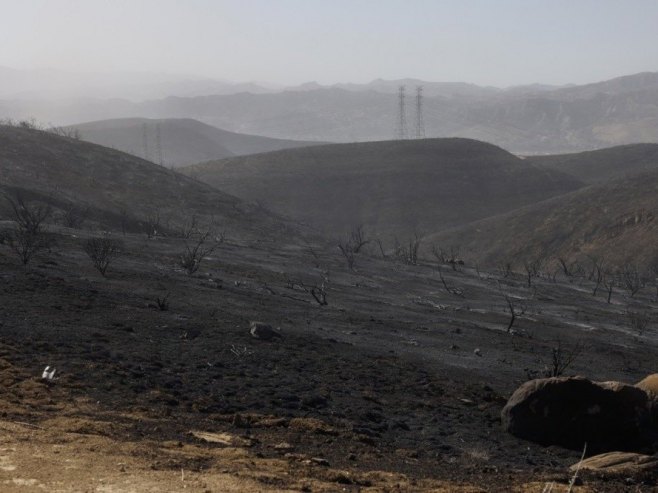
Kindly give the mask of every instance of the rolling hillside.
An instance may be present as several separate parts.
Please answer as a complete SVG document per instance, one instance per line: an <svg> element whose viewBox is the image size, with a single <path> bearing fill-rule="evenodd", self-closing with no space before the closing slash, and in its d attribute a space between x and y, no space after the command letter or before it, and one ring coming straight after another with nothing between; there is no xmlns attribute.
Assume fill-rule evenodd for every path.
<svg viewBox="0 0 658 493"><path fill-rule="evenodd" d="M462 224L579 188L580 182L561 173L536 167L493 145L467 139L429 139L423 140L331 145L289 150L204 163L186 168L184 172L227 192L307 223L328 235L342 234L356 225L363 224L373 231L384 236L428 232Z"/></svg>
<svg viewBox="0 0 658 493"><path fill-rule="evenodd" d="M642 265L658 253L658 169L630 177L592 186L494 217L475 222L468 225L428 236L425 240L425 244L460 245L465 258L489 265L495 265L503 261L509 261L520 267L525 260L543 257L555 260L559 256L572 259L583 258L587 255L595 255L607 258L610 263L622 264L628 258Z"/></svg>
<svg viewBox="0 0 658 493"><path fill-rule="evenodd" d="M5 386L0 408L2 426L8 430L3 462L19 493L36 484L41 491L82 491L97 486L108 491L171 491L173 485L190 492L225 491L256 492L289 490L336 491L344 490L423 491L535 491L544 483L569 476L563 472L580 459L582 451L543 446L516 438L500 426L501 410L519 383L544 373L558 349L578 347L579 341L587 340L587 353L573 361L568 371L597 380L636 382L645 377L658 353L653 330L641 335L628 326L624 305L652 310L653 286L632 298L619 290L609 304L574 282L537 280L537 292L527 288L522 275L497 280L496 273L472 269L444 272L446 285L464 287L464 298L442 287L434 264L409 265L360 254L352 272L333 244L283 245L282 234L293 242L296 236L258 209L246 210L238 200L158 166L117 151L28 129L0 127L0 185L42 197L57 206L73 203L93 208L93 219L79 229L48 224L54 247L44 249L25 267L4 239L0 244L0 378ZM459 140L358 145L361 156L376 155L390 181L472 182L476 170L508 192L540 188L533 176L555 186L557 176L538 171L494 146ZM156 209L173 221L194 212L214 214L227 231L228 241L204 259L199 271L190 275L179 266L189 240L171 235L150 240L139 230L124 232L112 219L120 208L138 216ZM103 235L118 242L122 253L102 276L83 249L89 239ZM628 477L586 484L596 491L623 491ZM511 334L506 296L525 304ZM418 171L410 174L385 157L413 156L403 164ZM427 164L426 153L439 151L451 165L436 159ZM0 229L8 225L0 208ZM52 376L41 377L46 364ZM54 441L63 446L52 455Z"/></svg>
<svg viewBox="0 0 658 493"><path fill-rule="evenodd" d="M0 125L0 191L12 193L19 192L29 198L36 197L64 210L72 206L89 209L91 218L102 228L104 224L116 227L121 222L128 221L133 229L151 217L159 216L162 230L187 222L192 215L214 219L234 236L260 237L265 233L291 235L285 223L267 212L220 191L162 167L119 151L37 130Z"/></svg>
<svg viewBox="0 0 658 493"><path fill-rule="evenodd" d="M586 152L560 155L534 156L527 158L531 163L569 174L582 181L589 184L602 183L611 179L627 176L636 173L658 169L658 144L632 144Z"/></svg>
<svg viewBox="0 0 658 493"><path fill-rule="evenodd" d="M178 167L203 161L310 145L314 143L270 138L231 132L216 128L192 119L161 119L128 118L122 119L105 120L73 125L67 129L79 131L81 139L101 145L117 149L168 166Z"/></svg>

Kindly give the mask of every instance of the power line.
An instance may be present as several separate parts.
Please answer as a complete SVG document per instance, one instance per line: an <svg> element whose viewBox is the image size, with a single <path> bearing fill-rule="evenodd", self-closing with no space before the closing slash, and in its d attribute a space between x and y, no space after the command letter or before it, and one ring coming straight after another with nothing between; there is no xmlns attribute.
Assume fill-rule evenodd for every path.
<svg viewBox="0 0 658 493"><path fill-rule="evenodd" d="M406 88L403 84L398 89L398 114L396 134L396 138L399 140L403 140L408 138L406 115L406 92L405 94Z"/></svg>
<svg viewBox="0 0 658 493"><path fill-rule="evenodd" d="M425 129L423 111L423 86L416 86L416 133L415 137L418 139L422 139L425 138Z"/></svg>

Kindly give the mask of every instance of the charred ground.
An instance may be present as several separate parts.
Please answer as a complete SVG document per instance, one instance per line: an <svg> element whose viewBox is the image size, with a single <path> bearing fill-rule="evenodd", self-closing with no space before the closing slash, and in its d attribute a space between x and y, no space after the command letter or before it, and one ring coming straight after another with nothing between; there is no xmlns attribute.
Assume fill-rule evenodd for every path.
<svg viewBox="0 0 658 493"><path fill-rule="evenodd" d="M243 203L190 180L179 178L197 192L217 193L217 225L226 225L226 241L204 260L198 271L190 276L180 267L180 256L191 240L171 234L110 229L105 234L121 242L123 255L109 267L106 279L95 270L81 245L109 225L90 216L81 230L50 223L46 229L54 243L24 268L7 245L0 245L2 417L5 427L34 427L45 447L84 444L86 454L104 455L103 439L129 447L135 478L147 477L146 471L193 471L199 481L223 472L218 488L240 478L254 482L253 490L334 491L343 489L469 491L535 491L551 480L565 485L570 476L565 468L579 459L580 451L544 448L513 438L500 428L500 411L508 396L520 383L550 371L553 350L582 348L568 372L600 380L637 381L655 370L656 346L654 320L640 332L628 319L628 308L649 312L655 308L654 289L647 286L634 295L616 289L609 303L586 277L533 277L464 265L455 269L420 260L414 265L381 254L370 244L358 254L353 270L336 249L255 208L247 220L231 214ZM587 478L582 491L642 491L642 484ZM268 343L251 337L248 324L255 319L280 327L283 338ZM248 441L228 447L200 441L190 431L224 432ZM82 152L100 152L96 146L55 138L67 160L78 145ZM191 216L196 210L165 189L172 211ZM7 485L26 480L25 471L13 469L2 471ZM166 173L140 160L131 163L132 173ZM58 368L58 379L50 385L39 378L46 364ZM103 171L103 160L76 168L84 176ZM32 175L20 190L39 190L47 185ZM324 285L327 305L319 305L309 291ZM48 166L66 166L61 153L50 153ZM513 330L509 330L509 301L518 309ZM33 144L39 136L22 129L16 135ZM136 189L122 183L125 200L137 196ZM109 484L119 485L121 466L117 464ZM53 487L36 468L31 479ZM21 173L27 173L29 159L21 157ZM104 149L113 160L123 155ZM7 451L4 461L19 460ZM99 192L98 210L106 202ZM157 305L166 296L167 310ZM19 439L10 446L22 451ZM45 198L56 192L43 188ZM157 187L149 188L162 201Z"/></svg>

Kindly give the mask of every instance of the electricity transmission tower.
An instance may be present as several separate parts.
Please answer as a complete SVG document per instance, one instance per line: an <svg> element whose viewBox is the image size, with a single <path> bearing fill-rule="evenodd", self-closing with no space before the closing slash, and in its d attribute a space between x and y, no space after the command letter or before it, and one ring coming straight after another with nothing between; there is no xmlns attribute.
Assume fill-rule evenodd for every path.
<svg viewBox="0 0 658 493"><path fill-rule="evenodd" d="M417 86L416 89L416 136L415 134L416 139L421 139L425 138L425 129L423 113L423 86Z"/></svg>
<svg viewBox="0 0 658 493"><path fill-rule="evenodd" d="M401 140L407 139L408 135L407 131L406 110L406 100L405 102L406 94L406 87L402 84L398 89L398 117L396 133L396 139Z"/></svg>
<svg viewBox="0 0 658 493"><path fill-rule="evenodd" d="M145 122L142 126L142 136L143 152L143 156L146 161L150 160L149 157L148 145L147 126Z"/></svg>
<svg viewBox="0 0 658 493"><path fill-rule="evenodd" d="M163 155L162 145L161 138L161 127L159 121L156 125L156 146L158 158L158 163L160 166L164 166Z"/></svg>

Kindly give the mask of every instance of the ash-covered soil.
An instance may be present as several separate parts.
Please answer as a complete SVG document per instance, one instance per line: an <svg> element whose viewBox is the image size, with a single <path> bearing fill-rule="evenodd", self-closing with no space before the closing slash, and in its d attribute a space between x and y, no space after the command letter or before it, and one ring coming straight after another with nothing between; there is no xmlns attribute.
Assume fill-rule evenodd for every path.
<svg viewBox="0 0 658 493"><path fill-rule="evenodd" d="M443 267L443 275L452 292L446 291L434 265L407 265L362 254L357 258L355 271L349 271L337 251L319 246L271 248L229 239L190 277L176 265L185 240L116 235L124 242L124 255L109 267L107 279L95 271L80 245L89 232L53 229L58 245L41 253L31 266L24 267L0 244L0 376L2 380L1 419L6 426L5 455L27 441L41 442L44 455L59 435L73 454L99 454L98 464L114 463L106 448L116 447L136 462L131 472L166 471L165 482L187 471L201 483L172 483L171 491L229 491L228 480L251 475L243 490L342 491L460 491L515 491L539 491L553 481L560 492L571 478L566 468L580 459L580 451L541 447L510 436L501 429L499 414L510 393L524 380L543 375L558 340L564 349L583 348L566 374L580 374L593 379L635 382L656 370L656 331L652 324L640 334L628 322L627 307L654 311L654 288L647 286L634 297L618 289L608 304L603 293L592 296L592 283L583 279L534 279L530 288L522 276ZM646 484L584 477L581 491L651 491ZM280 327L282 338L269 342L253 339L248 328L253 319ZM228 434L238 440L229 447L208 442L189 433L194 430ZM327 305L321 307L307 291L326 277ZM22 492L34 486L11 483L21 469L1 468L0 480ZM506 294L522 312L509 334ZM46 364L57 368L57 379L50 385L39 378ZM68 480L88 481L90 491L101 491L96 476L72 475ZM97 476L127 474L125 464ZM167 296L168 310L159 310L155 299ZM228 482L204 482L202 477L215 474ZM87 446L76 441L92 437L99 442ZM171 448L192 453L163 453Z"/></svg>

